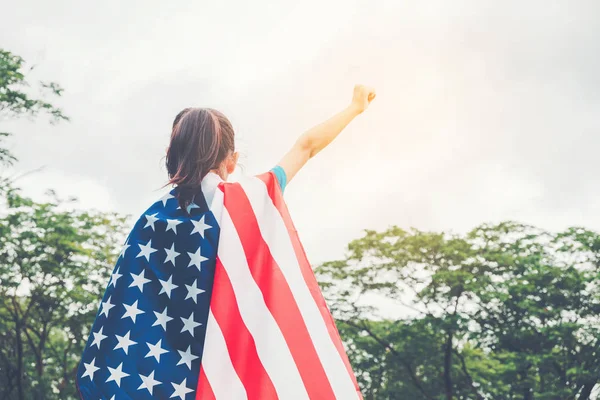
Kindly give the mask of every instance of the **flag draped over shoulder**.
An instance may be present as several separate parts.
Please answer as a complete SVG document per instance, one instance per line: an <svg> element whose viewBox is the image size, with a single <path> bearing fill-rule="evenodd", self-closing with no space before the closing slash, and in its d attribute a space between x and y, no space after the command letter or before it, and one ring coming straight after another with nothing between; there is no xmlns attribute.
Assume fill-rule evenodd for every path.
<svg viewBox="0 0 600 400"><path fill-rule="evenodd" d="M175 189L153 204L136 223L123 248L109 282L77 373L77 383L82 399L180 399L185 400L232 399L362 399L358 387L333 320L320 291L288 212L274 174L270 172L238 183L225 183L212 172L202 181L202 190L186 213L178 207Z"/></svg>

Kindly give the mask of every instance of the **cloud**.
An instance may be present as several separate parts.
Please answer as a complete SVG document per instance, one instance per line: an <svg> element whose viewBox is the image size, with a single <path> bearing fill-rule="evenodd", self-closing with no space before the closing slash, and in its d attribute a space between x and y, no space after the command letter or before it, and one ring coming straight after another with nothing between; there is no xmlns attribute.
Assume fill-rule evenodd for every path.
<svg viewBox="0 0 600 400"><path fill-rule="evenodd" d="M377 102L295 178L285 194L311 259L316 262L342 255L345 244L366 228L382 229L391 224L438 230L466 230L481 222L514 218L555 230L575 223L600 230L597 201L600 191L597 184L600 98L600 27L595 21L600 5L592 1L563 3L503 1L371 2L282 3L112 2L92 4L67 1L52 4L27 0L0 29L7 48L38 64L35 77L58 80L67 90L60 102L73 122L53 127L24 120L7 125L15 133L14 150L21 159L20 171L47 165L53 173L32 184L71 190L62 177L92 185L119 211L138 215L157 195L166 178L162 161L173 116L188 105L211 106L222 110L233 120L247 173L259 173L273 166L301 132L345 106L355 81L377 87ZM82 197L82 205L94 203Z"/></svg>
<svg viewBox="0 0 600 400"><path fill-rule="evenodd" d="M77 202L70 205L79 208L93 209L103 211L113 211L118 208L107 186L99 183L95 180L75 175L71 175L67 174L63 171L49 170L41 170L25 175L15 181L16 186L25 189L26 195L39 200L50 200L47 196L47 192L49 188L53 189L61 199L66 199L72 197L76 198Z"/></svg>

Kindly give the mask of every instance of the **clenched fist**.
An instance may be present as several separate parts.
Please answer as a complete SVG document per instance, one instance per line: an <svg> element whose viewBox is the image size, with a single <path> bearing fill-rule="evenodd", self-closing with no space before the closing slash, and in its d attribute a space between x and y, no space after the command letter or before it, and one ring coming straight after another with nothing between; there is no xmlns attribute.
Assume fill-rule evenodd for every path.
<svg viewBox="0 0 600 400"><path fill-rule="evenodd" d="M366 110L370 103L376 96L375 89L362 85L356 85L354 88L352 103L352 107L355 108L358 113L362 113L365 109Z"/></svg>

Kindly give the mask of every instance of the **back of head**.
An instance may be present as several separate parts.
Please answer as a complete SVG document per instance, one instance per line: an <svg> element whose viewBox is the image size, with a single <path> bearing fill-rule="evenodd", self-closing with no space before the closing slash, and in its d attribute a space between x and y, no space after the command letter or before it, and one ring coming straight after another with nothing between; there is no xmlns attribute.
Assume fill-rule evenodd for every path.
<svg viewBox="0 0 600 400"><path fill-rule="evenodd" d="M167 151L166 163L169 179L168 184L176 185L179 204L183 210L193 201L193 197L201 190L201 180L212 170L219 169L222 163L234 150L234 132L230 121L221 113L215 110L206 108L186 108L177 115L174 121L169 147Z"/></svg>

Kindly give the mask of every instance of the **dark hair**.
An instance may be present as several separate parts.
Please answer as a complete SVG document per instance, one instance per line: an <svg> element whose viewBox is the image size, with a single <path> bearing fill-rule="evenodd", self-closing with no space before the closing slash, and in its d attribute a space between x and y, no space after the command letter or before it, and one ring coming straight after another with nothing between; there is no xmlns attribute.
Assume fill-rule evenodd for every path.
<svg viewBox="0 0 600 400"><path fill-rule="evenodd" d="M177 185L177 196L180 206L184 211L193 201L194 197L201 189L201 180L213 169L218 168L223 161L234 149L234 132L230 121L220 112L212 109L204 108L185 108L174 119L170 142L166 157L166 166L169 178L168 184Z"/></svg>

